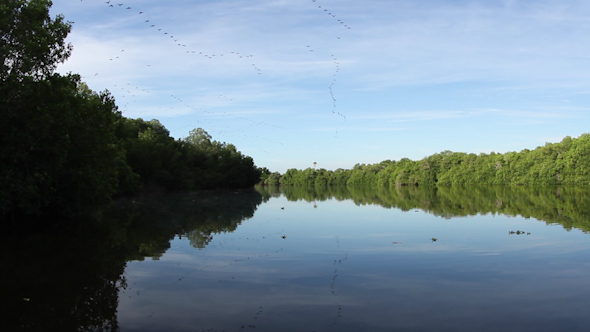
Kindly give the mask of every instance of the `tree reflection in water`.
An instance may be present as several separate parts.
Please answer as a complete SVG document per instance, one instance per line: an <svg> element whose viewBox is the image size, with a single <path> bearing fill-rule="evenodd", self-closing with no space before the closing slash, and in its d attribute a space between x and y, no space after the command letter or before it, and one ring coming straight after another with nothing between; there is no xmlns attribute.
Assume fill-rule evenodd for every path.
<svg viewBox="0 0 590 332"><path fill-rule="evenodd" d="M0 314L0 331L118 331L117 310L119 290L128 288L123 274L127 261L142 260L147 256L157 260L170 246L170 241L176 236L187 236L195 247L204 248L215 233L233 231L244 220L252 217L257 207L262 201L261 195L253 190L238 191L210 191L174 194L153 194L121 199L98 220L81 220L67 228L34 231L26 234L12 234L2 238L2 271L0 275L0 291L3 310Z"/></svg>
<svg viewBox="0 0 590 332"><path fill-rule="evenodd" d="M590 231L590 188L583 186L560 187L544 186L537 187L531 186L477 186L431 187L403 186L391 188L385 187L346 187L342 186L313 188L287 186L289 187L256 187L265 198L282 193L290 201L302 200L307 202L324 201L329 199L344 200L352 200L358 205L379 205L385 208L396 208L406 212L415 209L420 209L436 216L448 218L481 214L497 214L533 218L544 221L548 224L560 224L566 229L576 228L586 232Z"/></svg>
<svg viewBox="0 0 590 332"><path fill-rule="evenodd" d="M374 188L323 187L313 188L289 187L264 187L243 191L217 191L171 194L153 194L121 199L97 221L81 220L75 225L66 229L54 229L4 236L2 240L2 257L3 267L0 273L0 291L3 310L0 316L0 331L22 331L118 330L117 309L121 290L129 288L123 273L129 261L140 261L148 257L157 261L170 247L170 243L175 237L188 238L193 247L201 249L209 245L216 234L234 232L243 221L252 218L261 203L282 195L289 201L321 202L331 199L342 201L351 200L357 205L375 205L407 211L419 209L444 218L482 214L501 214L542 220L549 224L559 224L567 230L576 228L586 232L590 231L590 191L582 187L525 187L488 186L484 187L449 187L427 188L414 187Z"/></svg>

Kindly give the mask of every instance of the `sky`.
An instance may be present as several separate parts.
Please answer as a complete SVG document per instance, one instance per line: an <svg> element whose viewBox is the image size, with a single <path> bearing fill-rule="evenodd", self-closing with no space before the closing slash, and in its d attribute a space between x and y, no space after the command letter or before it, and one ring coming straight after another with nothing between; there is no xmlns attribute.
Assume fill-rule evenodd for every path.
<svg viewBox="0 0 590 332"><path fill-rule="evenodd" d="M560 141L566 136L577 137L590 131L590 1L518 0L356 0L54 0L50 15L61 14L74 25L66 41L73 45L72 57L58 68L58 73L78 72L93 91L110 91L125 118L158 119L176 139L187 137L192 129L203 128L217 141L234 144L240 152L253 158L256 165L282 173L291 168L304 168L349 169L358 163L370 164L405 158L416 160L446 150L471 153L520 151Z"/></svg>

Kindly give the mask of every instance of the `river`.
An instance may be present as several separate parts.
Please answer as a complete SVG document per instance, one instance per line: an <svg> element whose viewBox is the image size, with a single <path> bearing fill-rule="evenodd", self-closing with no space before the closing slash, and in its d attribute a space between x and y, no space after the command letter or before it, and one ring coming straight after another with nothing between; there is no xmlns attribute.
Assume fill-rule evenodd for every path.
<svg viewBox="0 0 590 332"><path fill-rule="evenodd" d="M585 331L590 324L588 306L590 295L590 190L586 188L535 188L527 187L403 188L261 188L255 190L146 195L119 200L114 209L100 218L100 223L8 237L3 242L2 302L7 306L0 316L4 330L237 331Z"/></svg>

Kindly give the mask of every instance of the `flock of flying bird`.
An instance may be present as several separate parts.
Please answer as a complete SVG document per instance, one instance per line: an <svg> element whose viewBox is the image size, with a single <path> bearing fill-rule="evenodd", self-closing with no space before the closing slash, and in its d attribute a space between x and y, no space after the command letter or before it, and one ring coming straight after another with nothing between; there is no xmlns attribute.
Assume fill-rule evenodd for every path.
<svg viewBox="0 0 590 332"><path fill-rule="evenodd" d="M122 3L117 3L109 0L104 3L110 8L128 11L136 17L139 15L146 16L142 23L147 28L169 39L175 46L188 55L200 56L207 59L225 59L229 58L247 60L251 60L255 58L254 54L245 54L236 50L215 53L205 52L193 49L181 40L155 22L142 11L133 11L133 8ZM279 126L266 122L252 119L227 112L222 112L200 108L193 105L176 95L170 93L170 97L176 105L194 112L201 112L212 117L229 117L243 121L251 126L266 126L280 128ZM123 93L119 96L124 98L123 111L127 110L131 102L137 102L136 96L150 94L150 90L141 88L130 83L125 82L113 85ZM342 121L346 121L346 116L337 110L335 86L337 82L337 77L340 71L340 63L333 53L330 59L334 66L331 81L327 87L327 91L331 102L331 113L341 117ZM337 300L336 286L339 266L347 258L346 254L342 259L334 260L334 272L330 286L331 292L335 299L336 312L338 321L342 314L342 306ZM228 127L228 130L209 131L212 133L236 136L241 133L242 137L254 138L282 146L282 142L272 140L262 136L245 135L245 130ZM352 28L327 9L318 4L317 9L322 12L327 14L346 30ZM106 60L115 63L126 55L124 48ZM255 75L263 76L263 67L256 63L250 63ZM218 94L217 98L222 102L233 102L234 98L224 94ZM186 125L186 129L193 129L199 121L194 121ZM305 45L304 49L312 53L316 50L310 45ZM174 111L174 105L162 110L170 113ZM254 319L257 319L262 310L258 310ZM318 0L310 0L317 5ZM336 36L337 40L341 40L342 36ZM248 325L247 328L254 328L254 325ZM182 113L174 112L177 117ZM338 128L334 136L338 137ZM259 149L259 150L270 154L270 152ZM93 75L98 77L100 72ZM146 67L153 67L150 63ZM208 121L204 118L203 122ZM339 243L336 238L338 247ZM181 277L178 282L182 281Z"/></svg>
<svg viewBox="0 0 590 332"><path fill-rule="evenodd" d="M207 59L220 59L225 58L242 59L241 61L254 59L254 54L244 54L236 50L223 52L219 52L212 54L197 50L192 49L171 33L153 21L142 11L133 10L133 8L122 3L117 3L112 0L109 0L104 3L110 8L128 11L135 16L139 15L146 16L142 23L147 27L157 33L169 38L171 42L185 53L189 55L201 56ZM190 104L181 98L172 94L171 97L184 108L190 109L190 112L201 112L210 116L204 117L203 121L192 121L188 123L182 128L176 128L190 130L197 126L197 123L202 123L201 126L205 127L205 122L215 117L229 117L249 122L249 126L255 126L260 125L281 128L281 127L264 121L254 120L228 112L222 112L204 109ZM125 98L122 107L123 111L128 111L131 102L137 102L137 95L142 94L149 94L150 90L141 88L136 85L133 89L132 83L113 85L122 91L120 97ZM338 111L336 102L335 87L337 80L337 76L340 70L340 64L337 58L331 54L331 59L334 65L334 71L332 75L332 80L327 88L331 102L331 112L341 118L341 124L346 121L346 116ZM240 138L254 138L277 144L283 145L283 143L259 136L246 135L243 130L228 127L228 130L210 130L210 133L219 134L224 134ZM317 9L325 13L333 19L346 30L351 29L351 27L340 19L331 11L318 4ZM162 110L174 116L179 116L186 113L186 109L173 112L175 107L171 106ZM119 53L108 58L108 61L114 62L120 59L124 56L126 50L122 49ZM263 75L263 69L256 63L251 63L251 67L256 75ZM234 99L220 93L218 98L224 102L233 101ZM308 52L315 52L310 45L305 45ZM338 138L338 127L334 136ZM268 153L270 152L260 149L258 149L263 152ZM318 0L310 0L317 4ZM150 63L146 67L152 67ZM99 76L98 72L93 76ZM241 136L235 136L241 132ZM341 36L335 37L340 40Z"/></svg>

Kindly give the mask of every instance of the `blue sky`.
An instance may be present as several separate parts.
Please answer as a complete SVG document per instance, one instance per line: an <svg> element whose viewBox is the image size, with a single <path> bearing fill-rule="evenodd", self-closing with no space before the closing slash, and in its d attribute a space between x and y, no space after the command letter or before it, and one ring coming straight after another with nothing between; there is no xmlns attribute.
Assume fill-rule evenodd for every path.
<svg viewBox="0 0 590 332"><path fill-rule="evenodd" d="M518 151L590 132L590 1L559 1L365 0L361 1L311 0L189 0L54 0L51 15L62 14L74 25L68 40L74 47L73 55L58 71L79 73L94 91L110 90L125 117L160 120L175 138L186 137L191 129L202 127L216 140L233 144L260 165L282 173L291 168L323 167L328 169L351 168L357 163L375 163L407 157L415 160L445 150L470 153Z"/></svg>

